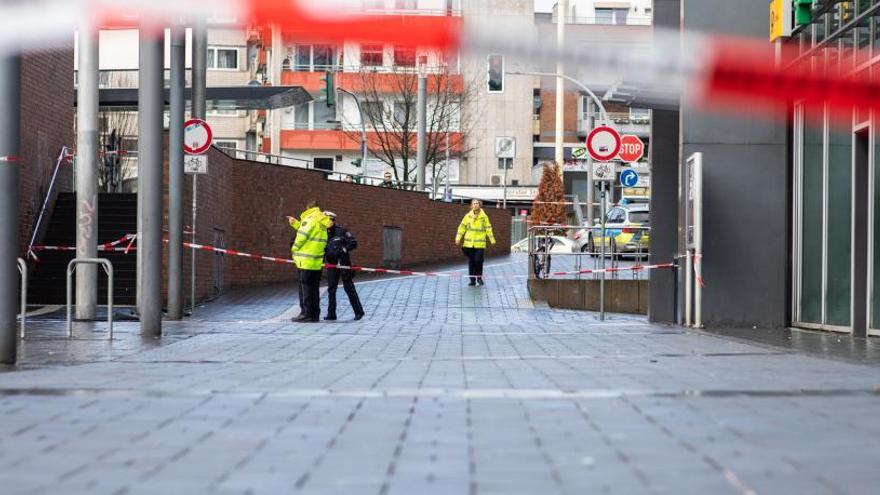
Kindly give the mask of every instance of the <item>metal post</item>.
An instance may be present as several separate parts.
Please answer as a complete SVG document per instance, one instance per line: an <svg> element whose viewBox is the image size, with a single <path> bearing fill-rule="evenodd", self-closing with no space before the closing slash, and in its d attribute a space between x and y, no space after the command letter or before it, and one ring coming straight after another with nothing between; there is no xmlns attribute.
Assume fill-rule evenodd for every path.
<svg viewBox="0 0 880 495"><path fill-rule="evenodd" d="M82 28L79 32L79 47L77 126L76 214L76 257L81 258L93 258L97 257L98 229L98 126L99 114L98 79L98 69L99 47L97 33L90 28ZM97 266L89 265L78 271L76 279L76 319L81 320L94 320L96 315L97 295Z"/></svg>
<svg viewBox="0 0 880 495"><path fill-rule="evenodd" d="M563 171L564 163L564 95L565 81L562 76L564 72L564 66L561 57L557 63L556 103L555 122L555 160L559 167L559 173L561 177L564 173ZM565 46L565 25L568 14L568 0L560 0L557 5L557 45L560 50Z"/></svg>
<svg viewBox="0 0 880 495"><path fill-rule="evenodd" d="M21 59L18 53L12 54L8 53L0 54L0 364L15 364L17 356L16 318L18 311L16 281L19 235L18 224L20 119L21 99Z"/></svg>
<svg viewBox="0 0 880 495"><path fill-rule="evenodd" d="M182 276L183 238L183 195L185 176L184 172L183 139L183 128L185 116L185 29L181 26L172 26L171 31L170 73L170 116L169 139L169 254L168 277L168 319L179 320L183 318L183 280Z"/></svg>
<svg viewBox="0 0 880 495"><path fill-rule="evenodd" d="M21 339L25 339L26 326L27 320L27 303L28 281L28 269L26 261L19 257L17 260L19 271L21 276L20 311L20 335Z"/></svg>
<svg viewBox="0 0 880 495"><path fill-rule="evenodd" d="M587 214L586 223L588 227L593 225L595 187L593 169L593 158L588 154L587 166L587 182L588 186L587 191L587 197L586 201L587 205ZM588 99L588 130L594 129L595 124L595 120L593 116L593 107L594 103L592 99Z"/></svg>
<svg viewBox="0 0 880 495"><path fill-rule="evenodd" d="M102 266L108 278L107 305L109 336L110 340L113 341L113 311L114 305L113 300L114 278L114 272L112 264L109 260L100 258L75 258L69 262L66 271L66 323L67 337L71 339L73 330L72 325L71 309L72 305L72 277L78 268L83 265L90 266Z"/></svg>
<svg viewBox="0 0 880 495"><path fill-rule="evenodd" d="M427 134L427 93L427 76L425 66L421 65L419 71L418 84L417 107L417 187L419 192L424 191L425 187L426 164L427 142L426 144Z"/></svg>
<svg viewBox="0 0 880 495"><path fill-rule="evenodd" d="M507 159L505 159L504 162L503 185L503 196L502 200L504 209L507 209L507 195L508 173L508 166ZM512 163L512 159L511 160Z"/></svg>
<svg viewBox="0 0 880 495"><path fill-rule="evenodd" d="M695 157L694 172L693 183L694 181L694 249L693 266L695 280L694 289L694 326L701 329L703 325L702 310L703 291L702 282L703 231L703 153L697 153Z"/></svg>
<svg viewBox="0 0 880 495"><path fill-rule="evenodd" d="M206 85L208 40L206 23L205 19L198 19L193 29L192 38L192 99L191 106L193 118L206 119ZM198 174L192 174L192 211L191 238L193 244L197 243L197 219L198 197ZM191 249L191 271L190 276L191 307L195 309L196 301L196 251Z"/></svg>
<svg viewBox="0 0 880 495"><path fill-rule="evenodd" d="M361 150L361 167L365 169L368 152L368 140L366 126L366 120L360 100L356 94L342 88L336 88L341 92L347 94L353 98L358 109L361 125L361 140L360 144Z"/></svg>
<svg viewBox="0 0 880 495"><path fill-rule="evenodd" d="M606 252L605 245L607 241L606 222L606 218L605 211L607 207L607 197L605 188L606 182L602 180L601 187L601 242L600 269L602 270L600 278L600 321L605 321L605 280L606 276L604 269L606 268L605 257Z"/></svg>
<svg viewBox="0 0 880 495"><path fill-rule="evenodd" d="M159 35L163 32L151 26L142 26L140 30L139 63L139 102L138 193L141 198L141 220L142 236L139 240L138 250L142 253L141 264L142 274L140 278L141 288L140 315L141 333L145 336L160 336L162 329L162 310L161 287L162 281L163 171L164 57L164 36Z"/></svg>
<svg viewBox="0 0 880 495"><path fill-rule="evenodd" d="M689 327L691 326L692 303L692 287L693 283L692 279L693 271L693 259L689 248L686 253L685 274L685 294L684 296L685 300L684 309L685 313L684 318L684 326Z"/></svg>

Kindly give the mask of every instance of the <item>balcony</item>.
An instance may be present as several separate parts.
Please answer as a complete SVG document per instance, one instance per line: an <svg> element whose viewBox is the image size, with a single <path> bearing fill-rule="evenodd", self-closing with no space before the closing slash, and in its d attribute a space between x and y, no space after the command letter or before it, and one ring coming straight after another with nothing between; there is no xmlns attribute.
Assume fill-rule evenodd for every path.
<svg viewBox="0 0 880 495"><path fill-rule="evenodd" d="M328 130L282 130L280 134L280 149L285 150L312 151L323 151L358 152L360 148L360 131ZM460 133L450 133L450 147L452 152L457 153L461 151L462 137ZM377 133L372 131L367 133L370 149L381 149L382 146ZM413 134L412 150L415 150L415 134ZM427 139L431 140L431 132Z"/></svg>
<svg viewBox="0 0 880 495"><path fill-rule="evenodd" d="M375 71L369 70L359 71L339 72L335 74L337 87L356 92L366 91L368 85L370 91L376 90L391 93L396 92L400 85L400 78L411 77L416 73L410 68L406 67L382 67ZM300 86L313 95L319 94L324 88L324 72L304 72L288 70L283 70L281 80L282 86ZM436 92L444 83L444 79L448 80L449 90L456 95L462 93L464 84L463 77L459 74L450 74L446 76L428 71L428 92Z"/></svg>
<svg viewBox="0 0 880 495"><path fill-rule="evenodd" d="M589 25L612 26L651 26L653 23L653 16L627 16L626 19L611 19L600 17L566 17L566 25ZM555 24L557 22L557 18L554 14L552 22Z"/></svg>
<svg viewBox="0 0 880 495"><path fill-rule="evenodd" d="M634 112L609 112L608 115L612 125L622 134L631 134L636 135L642 138L649 138L650 134L650 115L636 111ZM586 113L582 113L579 117L578 122L578 135L585 136L591 131L590 120L590 115ZM601 122L600 115L593 115L593 122Z"/></svg>

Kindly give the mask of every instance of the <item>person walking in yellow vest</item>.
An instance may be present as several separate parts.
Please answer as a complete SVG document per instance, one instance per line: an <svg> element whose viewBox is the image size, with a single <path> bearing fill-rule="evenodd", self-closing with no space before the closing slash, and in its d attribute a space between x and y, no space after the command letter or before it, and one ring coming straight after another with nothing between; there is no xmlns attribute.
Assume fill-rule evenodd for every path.
<svg viewBox="0 0 880 495"><path fill-rule="evenodd" d="M491 224L488 216L482 208L482 202L474 198L471 203L471 210L463 218L458 228L455 240L456 244L462 246L462 250L469 261L469 275L470 279L469 286L474 286L478 283L484 286L483 273L484 254L488 242L495 246L496 242Z"/></svg>
<svg viewBox="0 0 880 495"><path fill-rule="evenodd" d="M324 256L328 240L327 228L332 224L315 202L311 201L300 217L300 222L295 239L291 248L292 258L299 272L299 277L302 296L302 306L305 311L293 321L301 322L318 322L320 315L319 289L324 261ZM295 222L290 222L292 227Z"/></svg>

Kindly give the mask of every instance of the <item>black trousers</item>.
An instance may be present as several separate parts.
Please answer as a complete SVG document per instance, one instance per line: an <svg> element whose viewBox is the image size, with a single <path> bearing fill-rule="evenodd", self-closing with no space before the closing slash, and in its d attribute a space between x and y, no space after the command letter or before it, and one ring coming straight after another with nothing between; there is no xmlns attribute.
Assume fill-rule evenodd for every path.
<svg viewBox="0 0 880 495"><path fill-rule="evenodd" d="M308 318L317 319L320 317L320 297L319 293L321 277L322 273L321 270L299 270L299 281L301 297L301 307Z"/></svg>
<svg viewBox="0 0 880 495"><path fill-rule="evenodd" d="M300 309L300 314L305 316L306 312L305 299L304 291L303 278L302 271L297 269L298 298Z"/></svg>
<svg viewBox="0 0 880 495"><path fill-rule="evenodd" d="M482 279L485 249L471 248L462 248L464 254L468 257L469 263L469 271L470 281L474 282L478 279Z"/></svg>
<svg viewBox="0 0 880 495"><path fill-rule="evenodd" d="M341 278L344 290L348 297L350 303L355 315L363 315L364 311L353 281L354 275L351 270L341 270L332 268L327 271L328 281L328 309L327 314L331 317L336 317L337 301L336 296L338 285ZM350 266L349 262L346 266Z"/></svg>

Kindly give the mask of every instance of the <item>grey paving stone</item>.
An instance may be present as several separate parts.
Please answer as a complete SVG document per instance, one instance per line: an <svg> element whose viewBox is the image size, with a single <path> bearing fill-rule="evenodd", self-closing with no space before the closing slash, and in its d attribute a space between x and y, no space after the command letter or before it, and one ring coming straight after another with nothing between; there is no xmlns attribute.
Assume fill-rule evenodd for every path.
<svg viewBox="0 0 880 495"><path fill-rule="evenodd" d="M285 316L297 306L291 285L234 292L198 310L193 320L166 324L163 340L141 340L135 323L120 323L118 341L105 342L101 325L80 325L76 340L66 341L61 322L36 321L32 338L22 345L22 366L0 373L0 485L2 493L349 493L353 494L618 493L876 493L880 478L876 465L880 433L880 364L873 360L831 359L736 338L650 325L639 317L612 315L602 324L595 314L520 305L528 297L522 279L497 277L526 273L522 257L493 261L486 274L497 275L484 290L463 287L460 280L411 278L361 281L358 285L369 314L365 321L294 325ZM352 317L343 297L340 318Z"/></svg>

